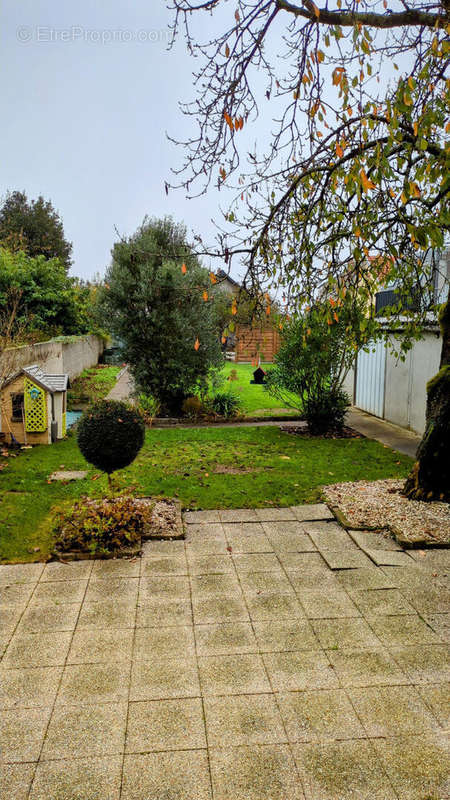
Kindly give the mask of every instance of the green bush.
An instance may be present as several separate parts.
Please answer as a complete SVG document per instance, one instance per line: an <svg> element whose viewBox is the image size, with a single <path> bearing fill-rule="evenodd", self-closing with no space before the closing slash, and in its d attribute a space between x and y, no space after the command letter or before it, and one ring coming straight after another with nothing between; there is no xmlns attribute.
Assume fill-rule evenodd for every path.
<svg viewBox="0 0 450 800"><path fill-rule="evenodd" d="M77 437L78 445L86 460L109 475L116 470L128 466L135 458L139 452L144 442L145 428L144 420L138 410L122 402L110 400L103 400L93 405L81 418L78 424Z"/></svg>
<svg viewBox="0 0 450 800"><path fill-rule="evenodd" d="M229 392L219 392L211 399L211 406L214 413L220 416L227 418L236 417L241 410L241 401L240 397L233 393Z"/></svg>
<svg viewBox="0 0 450 800"><path fill-rule="evenodd" d="M138 408L144 420L147 425L152 425L154 418L160 413L160 402L152 395L140 393L137 397Z"/></svg>
<svg viewBox="0 0 450 800"><path fill-rule="evenodd" d="M69 510L57 512L53 529L56 536L56 550L60 552L79 551L85 551L94 554L114 554L139 543L143 532L144 525L151 511L138 506L133 498L126 496L112 498L104 498L100 500L95 500L85 497L78 501Z"/></svg>
<svg viewBox="0 0 450 800"><path fill-rule="evenodd" d="M307 422L310 433L314 435L318 435L329 432L342 430L345 420L345 415L350 403L348 395L341 389L332 389L326 386L319 395L310 395L304 398L304 416Z"/></svg>

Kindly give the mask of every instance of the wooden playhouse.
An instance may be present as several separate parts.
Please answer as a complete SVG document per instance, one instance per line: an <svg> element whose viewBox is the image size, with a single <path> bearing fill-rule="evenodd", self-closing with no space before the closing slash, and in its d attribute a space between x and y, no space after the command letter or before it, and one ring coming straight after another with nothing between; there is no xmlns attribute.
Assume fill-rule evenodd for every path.
<svg viewBox="0 0 450 800"><path fill-rule="evenodd" d="M21 368L17 373L8 378L2 388L0 397L1 419L1 432L8 442L16 441L22 444L49 444L64 437L66 432L66 419L68 374L47 374L37 364Z"/></svg>

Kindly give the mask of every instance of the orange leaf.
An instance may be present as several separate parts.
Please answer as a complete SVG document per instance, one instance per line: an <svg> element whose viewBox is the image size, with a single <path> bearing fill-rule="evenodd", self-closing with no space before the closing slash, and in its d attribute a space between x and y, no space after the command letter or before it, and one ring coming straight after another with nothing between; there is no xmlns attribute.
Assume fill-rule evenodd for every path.
<svg viewBox="0 0 450 800"><path fill-rule="evenodd" d="M211 283L214 284L218 283L217 282L217 279L214 273L212 272L210 272L210 275L209 275Z"/></svg>
<svg viewBox="0 0 450 800"><path fill-rule="evenodd" d="M227 43L225 49L225 54L227 58L230 56L230 49Z"/></svg>
<svg viewBox="0 0 450 800"><path fill-rule="evenodd" d="M336 304L333 298L329 298L329 299L330 304L333 308Z"/></svg>
<svg viewBox="0 0 450 800"><path fill-rule="evenodd" d="M362 170L361 168L360 175L362 187L364 192L367 193L369 189L373 189L376 188L375 184L368 178L363 168Z"/></svg>
<svg viewBox="0 0 450 800"><path fill-rule="evenodd" d="M339 318L336 312L334 312L333 316L336 322L340 321L339 320Z"/></svg>
<svg viewBox="0 0 450 800"><path fill-rule="evenodd" d="M227 113L229 112L224 111L224 118L231 130L235 129L234 128L231 116Z"/></svg>
<svg viewBox="0 0 450 800"><path fill-rule="evenodd" d="M237 313L237 305L235 300L233 300L231 308L231 311L232 315L236 315Z"/></svg>
<svg viewBox="0 0 450 800"><path fill-rule="evenodd" d="M197 352L200 346L200 343L198 338L197 337L194 346L194 348Z"/></svg>
<svg viewBox="0 0 450 800"><path fill-rule="evenodd" d="M183 275L186 274L187 270L186 264L184 263L183 262L181 269L181 271Z"/></svg>
<svg viewBox="0 0 450 800"><path fill-rule="evenodd" d="M271 311L271 307L270 305L271 304L267 305L266 310L266 315L269 316L270 316Z"/></svg>
<svg viewBox="0 0 450 800"><path fill-rule="evenodd" d="M340 158L343 156L343 152L344 152L342 148L339 144L340 143L336 143L335 147L337 156Z"/></svg>
<svg viewBox="0 0 450 800"><path fill-rule="evenodd" d="M205 290L203 293L203 300L206 302L208 299L208 292Z"/></svg>
<svg viewBox="0 0 450 800"><path fill-rule="evenodd" d="M318 20L320 16L320 11L318 7L313 3L312 4L313 10L315 15Z"/></svg>
<svg viewBox="0 0 450 800"><path fill-rule="evenodd" d="M235 16L236 22L238 22L239 24L240 18L239 12L237 9L235 12Z"/></svg>

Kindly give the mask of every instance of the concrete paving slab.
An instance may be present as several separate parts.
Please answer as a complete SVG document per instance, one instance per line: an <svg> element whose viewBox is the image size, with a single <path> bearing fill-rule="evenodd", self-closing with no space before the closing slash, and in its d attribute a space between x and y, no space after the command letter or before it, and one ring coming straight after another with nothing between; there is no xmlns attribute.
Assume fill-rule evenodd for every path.
<svg viewBox="0 0 450 800"><path fill-rule="evenodd" d="M0 709L11 709L20 707L29 708L52 706L54 702L63 670L63 667L53 667L22 669L6 669L1 666L0 671Z"/></svg>
<svg viewBox="0 0 450 800"><path fill-rule="evenodd" d="M331 741L337 739L350 739L365 738L366 734L345 691L341 689L323 689L319 691L312 691L281 693L278 698L281 713L290 742Z"/></svg>
<svg viewBox="0 0 450 800"><path fill-rule="evenodd" d="M130 702L127 731L126 746L126 753L140 753L167 750L183 750L200 749L206 747L205 726L203 716L202 702L200 698L166 699L167 700L136 702Z"/></svg>
<svg viewBox="0 0 450 800"><path fill-rule="evenodd" d="M44 565L41 562L36 564L24 564L2 565L0 569L0 584L23 583L36 583L39 579L44 569Z"/></svg>
<svg viewBox="0 0 450 800"><path fill-rule="evenodd" d="M356 550L357 547L346 531L332 523L312 523L305 525L305 529L319 551L329 551ZM317 529L312 527L312 525L318 525L329 526L330 530Z"/></svg>
<svg viewBox="0 0 450 800"><path fill-rule="evenodd" d="M290 553L307 552L313 552L317 551L316 546L309 536L304 532L284 532L283 534L275 533L267 528L266 531L268 537L271 542L276 553L281 553L286 552Z"/></svg>
<svg viewBox="0 0 450 800"><path fill-rule="evenodd" d="M261 656L256 654L239 654L223 656L199 657L198 662L202 692L203 696L214 695L226 695L260 693L267 693L272 690L268 681Z"/></svg>
<svg viewBox="0 0 450 800"><path fill-rule="evenodd" d="M425 577L421 588L415 587L410 589L406 588L402 589L402 593L414 608L418 612L423 615L442 613L448 613L450 610L450 591L439 585L434 585L428 581Z"/></svg>
<svg viewBox="0 0 450 800"><path fill-rule="evenodd" d="M281 563L275 553L256 553L250 554L240 553L233 554L231 563L238 573L259 572L271 572L281 570Z"/></svg>
<svg viewBox="0 0 450 800"><path fill-rule="evenodd" d="M265 523L258 521L245 521L241 522L231 522L223 524L224 533L227 540L237 537L253 536L257 535L264 534L265 530Z"/></svg>
<svg viewBox="0 0 450 800"><path fill-rule="evenodd" d="M379 648L382 644L364 619L360 617L354 617L352 618L326 619L315 619L311 621L312 628L322 647L326 650L331 650L350 649L354 648L358 650Z"/></svg>
<svg viewBox="0 0 450 800"><path fill-rule="evenodd" d="M2 666L13 668L25 668L64 665L72 637L72 632L55 632L47 633L16 633L11 640L2 662Z"/></svg>
<svg viewBox="0 0 450 800"><path fill-rule="evenodd" d="M379 617L371 620L371 626L375 633L383 644L388 647L393 646L412 646L422 644L440 644L440 639L432 629L417 615L402 615L398 616Z"/></svg>
<svg viewBox="0 0 450 800"><path fill-rule="evenodd" d="M276 593L278 594L250 595L246 598L250 616L252 621L275 620L273 621L305 617L305 612L298 599L294 596Z"/></svg>
<svg viewBox="0 0 450 800"><path fill-rule="evenodd" d="M190 580L193 601L198 599L219 597L226 596L234 596L241 597L242 594L239 582L235 574L209 574L207 575L193 576Z"/></svg>
<svg viewBox="0 0 450 800"><path fill-rule="evenodd" d="M128 600L115 600L111 597L102 601L92 602L84 602L81 608L77 624L77 630L93 630L130 628L134 628L136 602L134 599Z"/></svg>
<svg viewBox="0 0 450 800"><path fill-rule="evenodd" d="M257 625L252 626L250 622L235 622L231 623L211 624L196 625L194 629L196 642L197 652L199 656L225 655L247 653L256 653L258 649L257 643L253 629Z"/></svg>
<svg viewBox="0 0 450 800"><path fill-rule="evenodd" d="M294 745L293 750L296 762L305 790L306 800L359 800L394 800L395 792L388 778L380 769L377 755L370 742L361 739L342 742L324 742Z"/></svg>
<svg viewBox="0 0 450 800"><path fill-rule="evenodd" d="M398 551L374 549L366 548L365 552L377 566L406 566L411 564L412 559L405 551L398 552Z"/></svg>
<svg viewBox="0 0 450 800"><path fill-rule="evenodd" d="M391 647L390 651L401 669L408 676L412 683L419 684L436 684L450 681L450 662L448 656L448 647L441 645L429 645L427 646L421 646L398 648Z"/></svg>
<svg viewBox="0 0 450 800"><path fill-rule="evenodd" d="M137 558L129 559L120 558L116 559L96 560L93 563L91 576L93 580L102 579L129 578L137 578L140 574L141 559Z"/></svg>
<svg viewBox="0 0 450 800"><path fill-rule="evenodd" d="M280 569L279 571L269 572L265 571L261 572L247 572L240 575L240 584L245 596L268 594L283 594L295 597L294 591L286 575Z"/></svg>
<svg viewBox="0 0 450 800"><path fill-rule="evenodd" d="M191 600L166 600L163 598L159 597L139 601L137 606L136 621L136 627L153 627L168 626L189 625L193 623Z"/></svg>
<svg viewBox="0 0 450 800"><path fill-rule="evenodd" d="M227 541L228 542L227 549L230 548L229 552L236 553L246 553L250 554L255 553L267 553L274 552L274 548L268 537L263 533L259 534L242 536L239 534L233 535L229 535Z"/></svg>
<svg viewBox="0 0 450 800"><path fill-rule="evenodd" d="M438 613L425 616L425 621L437 635L442 642L450 642L450 613Z"/></svg>
<svg viewBox="0 0 450 800"><path fill-rule="evenodd" d="M242 596L234 595L230 596L218 596L207 598L192 598L192 604L195 625L202 624L212 624L220 622L249 622L250 620L246 604Z"/></svg>
<svg viewBox="0 0 450 800"><path fill-rule="evenodd" d="M303 800L304 795L296 771L294 762L288 745L278 744L262 746L257 745L238 747L224 750L214 749L210 750L210 761L215 800L236 800L240 798L248 800Z"/></svg>
<svg viewBox="0 0 450 800"><path fill-rule="evenodd" d="M20 764L3 764L0 773L0 800L27 800L29 794L29 790L35 769L35 763L22 763Z"/></svg>
<svg viewBox="0 0 450 800"><path fill-rule="evenodd" d="M414 614L414 609L397 589L381 589L376 591L359 590L352 592L352 600L365 617L372 617Z"/></svg>
<svg viewBox="0 0 450 800"><path fill-rule="evenodd" d="M139 578L116 578L110 577L105 579L92 576L91 577L85 598L86 603L101 602L104 600L108 600L113 596L118 602L123 601L132 603L136 603L139 586Z"/></svg>
<svg viewBox="0 0 450 800"><path fill-rule="evenodd" d="M163 658L156 658L144 661L135 661L132 666L130 693L130 700L150 700L195 697L200 697L200 687L196 660L194 656L189 656L182 658L173 658L168 654Z"/></svg>
<svg viewBox="0 0 450 800"><path fill-rule="evenodd" d="M394 588L398 585L395 580L395 575L387 574L383 571L374 567L369 567L340 572L337 578L341 586L348 590L377 590Z"/></svg>
<svg viewBox="0 0 450 800"><path fill-rule="evenodd" d="M127 700L130 679L129 672L129 666L120 662L107 664L102 663L94 664L75 664L67 665L64 669L56 701L56 705L90 705L100 703L116 703Z"/></svg>
<svg viewBox="0 0 450 800"><path fill-rule="evenodd" d="M44 707L42 708L18 708L0 711L0 749L2 761L2 765L8 763L38 761L47 726L52 708Z"/></svg>
<svg viewBox="0 0 450 800"><path fill-rule="evenodd" d="M448 729L450 725L450 684L445 683L436 685L421 685L417 686L417 691L427 706L428 706L443 729Z"/></svg>
<svg viewBox="0 0 450 800"><path fill-rule="evenodd" d="M219 511L219 516L222 523L239 523L258 522L258 515L255 509L228 509Z"/></svg>
<svg viewBox="0 0 450 800"><path fill-rule="evenodd" d="M264 663L275 691L283 692L290 691L305 691L309 689L332 688L337 688L337 679L329 660L325 654L317 651L289 652L263 654Z"/></svg>
<svg viewBox="0 0 450 800"><path fill-rule="evenodd" d="M349 530L348 532L351 537L362 550L368 550L398 551L402 549L388 531L382 533L378 531Z"/></svg>
<svg viewBox="0 0 450 800"><path fill-rule="evenodd" d="M30 607L45 606L53 604L60 605L66 603L76 603L80 604L84 597L88 583L88 580L71 580L73 581L42 582L37 585L34 591L30 605Z"/></svg>
<svg viewBox="0 0 450 800"><path fill-rule="evenodd" d="M272 620L258 622L254 622L253 625L260 652L264 653L290 651L313 650L320 650L320 645L318 640L314 634L311 625L307 620L301 619L281 619L275 625Z"/></svg>
<svg viewBox="0 0 450 800"><path fill-rule="evenodd" d="M418 734L439 729L439 725L435 717L427 707L414 686L385 686L381 687L367 687L363 689L350 688L347 692L358 715L361 720L368 737L374 738L385 737L385 738Z"/></svg>
<svg viewBox="0 0 450 800"><path fill-rule="evenodd" d="M225 555L219 554L210 554L198 555L188 550L188 570L190 575L224 574L229 573L234 573L235 567L231 558L231 554L227 552Z"/></svg>
<svg viewBox="0 0 450 800"><path fill-rule="evenodd" d="M124 761L123 778L121 800L141 800L145 797L149 800L160 798L166 800L212 800L209 766L206 750L187 750L189 751L153 753L142 755L126 755Z"/></svg>
<svg viewBox="0 0 450 800"><path fill-rule="evenodd" d="M114 629L106 628L98 630L77 629L73 635L67 660L68 664L112 663L117 662L131 663L133 638L134 632L132 628L126 629Z"/></svg>
<svg viewBox="0 0 450 800"><path fill-rule="evenodd" d="M311 504L309 505L292 506L291 509L296 519L302 522L307 521L334 520L334 516L326 504Z"/></svg>
<svg viewBox="0 0 450 800"><path fill-rule="evenodd" d="M341 570L365 568L370 568L371 562L369 558L360 550L344 550L334 551L322 550L321 554L331 570Z"/></svg>
<svg viewBox="0 0 450 800"><path fill-rule="evenodd" d="M43 761L39 763L28 800L49 800L49 798L60 800L80 800L85 798L91 800L119 800L121 779L122 757L107 756L107 757Z"/></svg>
<svg viewBox="0 0 450 800"><path fill-rule="evenodd" d="M205 510L203 511L196 511L186 512L184 515L184 522L187 524L195 523L199 524L214 523L219 523L220 519L219 510Z"/></svg>
<svg viewBox="0 0 450 800"><path fill-rule="evenodd" d="M274 508L268 507L266 508L259 508L255 510L257 517L260 521L274 521L295 520L296 517L292 509L288 508Z"/></svg>
<svg viewBox="0 0 450 800"><path fill-rule="evenodd" d="M178 627L152 628L141 628L136 630L133 653L133 659L136 661L154 660L156 658L166 658L168 654L172 659L183 658L188 655L194 655L195 651L195 646L194 635L192 626L176 626Z"/></svg>
<svg viewBox="0 0 450 800"><path fill-rule="evenodd" d="M35 584L29 584L13 583L11 584L0 584L0 607L5 609L12 609L16 607L23 609L29 600L35 588Z"/></svg>
<svg viewBox="0 0 450 800"><path fill-rule="evenodd" d="M395 790L402 800L416 800L420 798L444 798L449 796L450 788L449 776L450 772L450 766L447 742L440 734L417 736L374 740L373 744Z"/></svg>
<svg viewBox="0 0 450 800"><path fill-rule="evenodd" d="M19 633L30 633L60 631L73 631L76 625L81 606L81 602L67 604L66 603L59 605L40 605L34 606L30 604L22 615L17 631Z"/></svg>
<svg viewBox="0 0 450 800"><path fill-rule="evenodd" d="M80 560L82 561L60 562L50 562L45 565L40 578L40 582L55 581L65 581L84 580L89 578L94 566L94 560ZM99 564L103 565L105 561L100 561Z"/></svg>
<svg viewBox="0 0 450 800"><path fill-rule="evenodd" d="M234 747L242 745L256 745L288 742L275 698L272 694L245 694L240 696L222 697L206 697L204 701L207 733L209 746L213 748L219 748Z"/></svg>
<svg viewBox="0 0 450 800"><path fill-rule="evenodd" d="M324 578L328 577L333 578L328 567L321 554L317 551L303 552L291 552L279 551L277 557L284 569L289 573L296 571L302 572L306 576L311 572L316 573L320 571Z"/></svg>
<svg viewBox="0 0 450 800"><path fill-rule="evenodd" d="M149 578L145 577L140 580L139 596L139 600L147 600L160 597L169 600L169 599L180 600L189 599L190 595L190 586L187 576L157 576Z"/></svg>
<svg viewBox="0 0 450 800"><path fill-rule="evenodd" d="M380 649L376 650L341 650L337 651L329 650L327 652L341 685L345 687L362 687L407 684L411 682L405 673L399 667L394 659L387 650Z"/></svg>
<svg viewBox="0 0 450 800"><path fill-rule="evenodd" d="M319 589L303 589L298 591L298 598L305 611L306 616L310 619L327 618L352 617L360 616L360 612L354 604L347 593L341 589L332 589L328 587L326 593Z"/></svg>
<svg viewBox="0 0 450 800"><path fill-rule="evenodd" d="M177 575L184 576L188 574L188 568L187 561L184 554L172 555L174 556L155 555L148 557L142 559L141 568L142 577L165 576Z"/></svg>
<svg viewBox="0 0 450 800"><path fill-rule="evenodd" d="M124 749L128 704L123 702L75 706L57 706L54 711L47 731L41 757L42 761L57 759L71 759L94 756L113 755L123 753Z"/></svg>

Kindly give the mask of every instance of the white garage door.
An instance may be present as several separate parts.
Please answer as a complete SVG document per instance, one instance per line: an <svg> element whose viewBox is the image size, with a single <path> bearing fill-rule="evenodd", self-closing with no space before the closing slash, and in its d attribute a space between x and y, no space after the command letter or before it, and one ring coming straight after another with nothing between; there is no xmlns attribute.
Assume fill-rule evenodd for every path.
<svg viewBox="0 0 450 800"><path fill-rule="evenodd" d="M384 414L385 380L386 362L386 349L383 342L378 342L370 345L370 352L367 353L362 350L358 353L357 364L356 387L356 407L382 418Z"/></svg>

